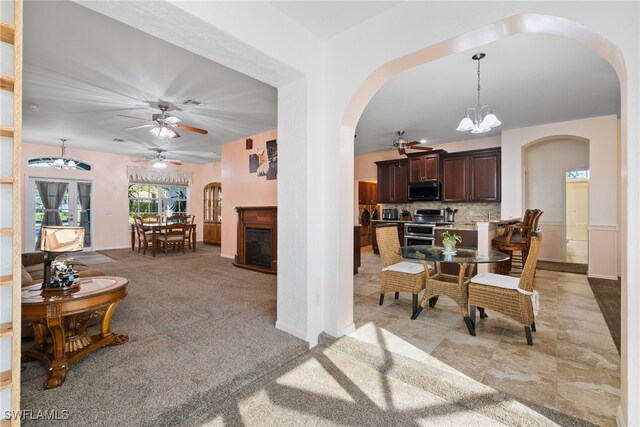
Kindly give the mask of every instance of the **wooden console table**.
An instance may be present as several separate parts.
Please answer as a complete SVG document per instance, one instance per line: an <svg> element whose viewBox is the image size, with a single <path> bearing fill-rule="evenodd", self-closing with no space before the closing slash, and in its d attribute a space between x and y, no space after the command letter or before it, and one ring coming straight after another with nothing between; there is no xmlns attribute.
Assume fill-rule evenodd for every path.
<svg viewBox="0 0 640 427"><path fill-rule="evenodd" d="M267 206L265 207L235 207L238 214L237 245L237 252L233 264L238 267L249 269L265 273L273 274L277 274L277 207L273 206Z"/></svg>
<svg viewBox="0 0 640 427"><path fill-rule="evenodd" d="M40 284L29 286L22 289L22 318L24 323L33 324L36 344L22 353L23 361L39 360L49 368L49 376L44 385L45 390L58 387L64 383L67 371L72 365L99 348L122 344L128 341L128 335L118 335L110 331L110 320L117 306L127 295L126 288L129 280L119 277L104 276L80 279L80 286L77 290L55 293L42 293ZM89 319L101 317L99 334L91 335L85 330Z"/></svg>

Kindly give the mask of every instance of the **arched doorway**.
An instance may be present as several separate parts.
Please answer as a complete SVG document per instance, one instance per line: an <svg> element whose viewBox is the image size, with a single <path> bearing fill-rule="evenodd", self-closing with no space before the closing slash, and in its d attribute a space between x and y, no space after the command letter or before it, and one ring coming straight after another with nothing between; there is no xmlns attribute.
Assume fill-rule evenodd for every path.
<svg viewBox="0 0 640 427"><path fill-rule="evenodd" d="M560 18L538 15L517 15L504 20L497 25L484 27L471 34L467 34L435 45L391 61L381 66L367 78L350 101L341 122L341 143L346 144L353 140L354 132L357 122L365 107L374 95L386 82L399 73L410 68L450 55L480 46L503 37L525 32L535 32L565 36L571 34L571 38L587 44L598 54L608 61L616 69L621 85L621 92L626 92L624 65L620 56L610 55L610 51L617 51L615 47L597 35L591 33L583 27ZM522 180L517 180L509 191L518 194L517 200L507 207L517 206L518 214L523 204L522 195ZM521 168L521 163L515 162L517 170Z"/></svg>

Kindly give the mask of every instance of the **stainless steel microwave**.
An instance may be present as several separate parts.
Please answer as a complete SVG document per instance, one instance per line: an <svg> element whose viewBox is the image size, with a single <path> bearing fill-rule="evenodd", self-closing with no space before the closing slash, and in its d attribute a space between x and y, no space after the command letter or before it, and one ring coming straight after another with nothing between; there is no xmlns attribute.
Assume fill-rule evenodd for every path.
<svg viewBox="0 0 640 427"><path fill-rule="evenodd" d="M440 200L440 192L441 186L440 182L427 182L423 183L409 184L408 187L408 201L435 201Z"/></svg>

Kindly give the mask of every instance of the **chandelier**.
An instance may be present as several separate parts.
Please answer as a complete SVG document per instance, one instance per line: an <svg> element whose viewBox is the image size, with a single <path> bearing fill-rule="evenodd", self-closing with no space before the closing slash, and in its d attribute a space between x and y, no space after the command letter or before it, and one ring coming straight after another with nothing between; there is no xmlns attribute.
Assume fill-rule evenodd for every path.
<svg viewBox="0 0 640 427"><path fill-rule="evenodd" d="M466 109L464 118L461 121L456 130L459 131L471 131L471 133L482 133L490 131L493 128L501 125L501 123L492 111L491 106L487 104L481 106L480 99L480 60L486 56L485 53L478 53L473 55L472 59L477 61L477 79L478 83L477 88L477 103L476 107L470 107Z"/></svg>
<svg viewBox="0 0 640 427"><path fill-rule="evenodd" d="M76 169L77 167L76 163L73 159L65 157L65 145L66 139L61 139L61 156L53 161L52 167L62 169Z"/></svg>

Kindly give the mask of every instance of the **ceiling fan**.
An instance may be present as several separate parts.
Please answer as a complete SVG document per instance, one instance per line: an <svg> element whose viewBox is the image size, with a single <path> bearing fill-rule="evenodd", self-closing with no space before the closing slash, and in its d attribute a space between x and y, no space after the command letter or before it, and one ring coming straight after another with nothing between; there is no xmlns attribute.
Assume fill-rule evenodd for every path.
<svg viewBox="0 0 640 427"><path fill-rule="evenodd" d="M134 160L134 162L153 162L152 166L155 168L162 169L166 168L168 164L173 164L178 166L182 165L182 161L178 160L167 159L163 153L168 151L160 148L154 148L153 151L156 151L156 154L150 159L146 159Z"/></svg>
<svg viewBox="0 0 640 427"><path fill-rule="evenodd" d="M405 131L397 131L397 138L392 142L393 148L398 150L399 154L405 155L407 149L415 149L429 151L433 149L432 147L425 146L419 141L412 141L410 142L403 138Z"/></svg>
<svg viewBox="0 0 640 427"><path fill-rule="evenodd" d="M183 124L179 118L167 114L168 105L162 104L158 104L157 108L162 112L160 113L153 114L151 119L147 119L143 118L119 114L118 116L148 121L155 123L133 126L124 129L128 130L146 128L150 127L149 132L156 137L164 139L171 138L179 138L181 134L178 134L177 129L194 132L202 134L208 134L207 130L194 127Z"/></svg>

